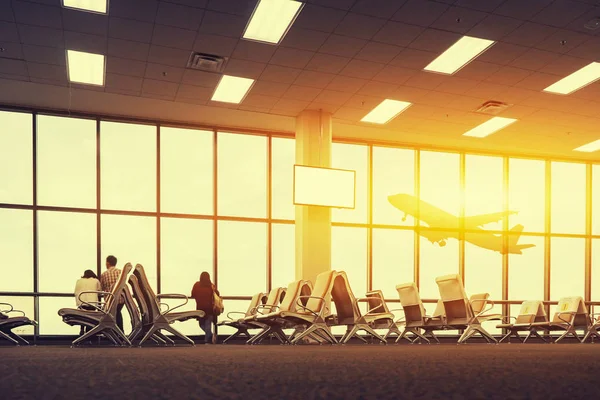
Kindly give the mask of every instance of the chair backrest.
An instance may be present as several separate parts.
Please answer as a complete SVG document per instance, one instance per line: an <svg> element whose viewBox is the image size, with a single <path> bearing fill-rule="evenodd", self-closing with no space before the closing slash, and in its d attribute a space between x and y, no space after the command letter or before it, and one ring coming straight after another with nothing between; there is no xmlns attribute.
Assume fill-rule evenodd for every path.
<svg viewBox="0 0 600 400"><path fill-rule="evenodd" d="M406 325L408 327L423 325L426 313L416 284L413 282L401 284L396 286L396 290L397 290L405 317Z"/></svg>
<svg viewBox="0 0 600 400"><path fill-rule="evenodd" d="M132 266L129 262L123 268L119 276L119 278L113 287L111 292L113 296L108 296L104 305L104 310L111 315L115 317L120 299L123 294L123 290L125 287L129 273L131 272Z"/></svg>
<svg viewBox="0 0 600 400"><path fill-rule="evenodd" d="M264 293L260 292L260 293L255 294L251 299L250 303L246 311L245 315L246 317L254 315L256 312L256 308L259 304L263 303Z"/></svg>
<svg viewBox="0 0 600 400"><path fill-rule="evenodd" d="M469 301L471 305L474 314L476 315L478 314L485 309L486 304L487 306L487 301L489 298L489 293L481 293L477 294L474 294L470 296Z"/></svg>
<svg viewBox="0 0 600 400"><path fill-rule="evenodd" d="M439 290L441 299L444 304L444 308L446 315L446 321L448 325L467 325L474 315L472 308L464 289L460 275L456 274L452 274L436 278L436 282Z"/></svg>
<svg viewBox="0 0 600 400"><path fill-rule="evenodd" d="M373 290L366 293L366 298L368 299L367 304L368 302L368 308L367 313L390 313L389 309L387 305L382 291L380 290Z"/></svg>
<svg viewBox="0 0 600 400"><path fill-rule="evenodd" d="M563 323L567 320L575 326L585 326L589 325L589 316L583 298L579 296L575 296L571 297L565 297L560 299L555 313L553 314L552 323ZM573 313L571 314L565 314L567 313Z"/></svg>
<svg viewBox="0 0 600 400"><path fill-rule="evenodd" d="M300 295L308 296L311 294L310 291L307 294L305 288L303 293L303 288L308 287L310 290L310 281L307 286L307 281L302 280L298 280L293 282L289 284L287 288L283 299L278 310L283 311L295 312L297 309L297 302ZM307 299L303 299L300 301L304 304L306 304Z"/></svg>
<svg viewBox="0 0 600 400"><path fill-rule="evenodd" d="M340 271L334 274L333 283L331 290L331 296L335 305L335 307L338 324L353 324L362 316L354 295L350 286L346 273L344 271Z"/></svg>
<svg viewBox="0 0 600 400"><path fill-rule="evenodd" d="M337 271L331 270L320 273L316 278L314 287L311 294L312 297L307 301L306 306L309 309L317 313L319 313L326 304L327 300L331 294L332 289L335 275Z"/></svg>
<svg viewBox="0 0 600 400"><path fill-rule="evenodd" d="M149 281L142 265L137 263L133 273L137 277L138 283L140 287L142 295L146 304L148 317L150 321L154 321L161 313L159 304L155 293L151 287Z"/></svg>
<svg viewBox="0 0 600 400"><path fill-rule="evenodd" d="M129 278L129 283L131 287L133 292L133 296L138 306L141 315L142 323L146 324L151 322L147 303L142 289L139 284L138 278L135 274L131 274Z"/></svg>
<svg viewBox="0 0 600 400"><path fill-rule="evenodd" d="M285 288L273 288L269 293L265 305L266 307L260 312L265 313L275 312L279 308L277 307L280 303L280 300L283 292L285 292Z"/></svg>
<svg viewBox="0 0 600 400"><path fill-rule="evenodd" d="M445 318L445 313L444 304L442 300L441 299L437 301L436 307L432 315L433 318Z"/></svg>
<svg viewBox="0 0 600 400"><path fill-rule="evenodd" d="M529 324L535 322L548 322L545 310L541 301L526 301L521 304L519 313L516 319L515 324Z"/></svg>
<svg viewBox="0 0 600 400"><path fill-rule="evenodd" d="M141 324L141 316L140 311L135 301L132 296L131 292L127 286L125 286L123 291L125 298L125 306L130 316L131 323L133 330ZM130 279L135 276L130 275Z"/></svg>

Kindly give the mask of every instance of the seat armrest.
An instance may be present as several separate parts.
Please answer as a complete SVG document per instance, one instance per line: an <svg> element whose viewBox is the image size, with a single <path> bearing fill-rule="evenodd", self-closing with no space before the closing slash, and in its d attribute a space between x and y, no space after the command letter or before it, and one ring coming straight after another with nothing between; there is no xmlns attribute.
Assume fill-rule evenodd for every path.
<svg viewBox="0 0 600 400"><path fill-rule="evenodd" d="M371 300L378 300L380 304L375 307L371 310L368 310L366 314L363 315L366 316L370 316L378 314L382 314L385 309L384 308L384 300L378 297L367 297L363 298L356 298L355 300L355 304L358 309L358 303L361 302L368 302ZM381 311L376 311L377 309L381 309Z"/></svg>
<svg viewBox="0 0 600 400"><path fill-rule="evenodd" d="M277 309L280 307L277 305L261 304L259 305L258 305L252 309L252 314L254 314L258 313L262 315L264 315L265 314L261 311L258 310L261 309L267 309L265 308L273 309L273 308Z"/></svg>
<svg viewBox="0 0 600 400"><path fill-rule="evenodd" d="M169 298L185 300L186 301L180 304L179 304L172 308L166 303L159 302L159 305L163 305L163 304L167 306L167 311L166 309L163 313L161 310L161 315L165 315L176 309L181 307L185 305L189 302L189 300L188 296L181 294L160 294L156 296L159 301L162 297L167 298Z"/></svg>
<svg viewBox="0 0 600 400"><path fill-rule="evenodd" d="M317 296L305 295L303 296L298 296L297 300L296 301L298 306L314 315L317 318L323 318L326 309L328 314L329 314L329 310L326 306L326 302L324 298ZM323 304L319 313L315 311L310 309L304 305L302 304L300 300L304 298L309 299L311 298L323 300Z"/></svg>
<svg viewBox="0 0 600 400"><path fill-rule="evenodd" d="M244 316L246 316L246 314L245 312L235 311L232 311L228 312L226 316L229 320L234 321L233 318L230 317L231 314L240 314Z"/></svg>

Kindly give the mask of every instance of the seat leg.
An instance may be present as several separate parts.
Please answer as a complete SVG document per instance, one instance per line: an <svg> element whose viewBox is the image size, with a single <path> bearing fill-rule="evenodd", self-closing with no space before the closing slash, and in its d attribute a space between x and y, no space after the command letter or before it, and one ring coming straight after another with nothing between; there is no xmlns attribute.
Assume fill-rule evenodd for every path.
<svg viewBox="0 0 600 400"><path fill-rule="evenodd" d="M272 327L265 327L265 328L249 339L246 343L247 344L252 344L259 343L266 336L271 333L272 329Z"/></svg>
<svg viewBox="0 0 600 400"><path fill-rule="evenodd" d="M367 325L361 325L361 328L373 337L377 339L382 343L387 344L387 340L376 332L373 328Z"/></svg>
<svg viewBox="0 0 600 400"><path fill-rule="evenodd" d="M18 342L27 345L31 344L29 342L19 335L11 331L7 331L9 332L5 332L6 334Z"/></svg>
<svg viewBox="0 0 600 400"><path fill-rule="evenodd" d="M154 334L157 336L166 343L173 345L175 345L175 342L170 338L163 334L162 332L158 331Z"/></svg>
<svg viewBox="0 0 600 400"><path fill-rule="evenodd" d="M436 335L435 334L432 330L426 330L424 334L425 338L426 337L428 333L429 334L431 338L435 340L437 344L440 344L440 342Z"/></svg>
<svg viewBox="0 0 600 400"><path fill-rule="evenodd" d="M473 328L472 326L468 326L463 333L459 339L458 338L457 344L462 344L468 340L473 334Z"/></svg>
<svg viewBox="0 0 600 400"><path fill-rule="evenodd" d="M101 324L98 325L89 330L81 336L75 339L72 343L73 347L74 346L84 341L98 333L99 333L105 329L105 327Z"/></svg>
<svg viewBox="0 0 600 400"><path fill-rule="evenodd" d="M152 325L148 330L144 336L137 345L141 347L143 343L153 336L154 336L154 333L159 329L154 325Z"/></svg>
<svg viewBox="0 0 600 400"><path fill-rule="evenodd" d="M480 325L475 328L478 333L479 333L490 343L498 344L498 343L497 339L492 336L489 332Z"/></svg>
<svg viewBox="0 0 600 400"><path fill-rule="evenodd" d="M358 325L350 325L352 326L348 326L349 330L343 339L343 340L340 341L341 344L346 344L350 339L356 335L359 329L360 329Z"/></svg>
<svg viewBox="0 0 600 400"><path fill-rule="evenodd" d="M5 339L9 341L18 346L19 346L19 342L10 336L6 333L2 331L0 331L0 337Z"/></svg>
<svg viewBox="0 0 600 400"><path fill-rule="evenodd" d="M195 346L195 342L191 339L177 330L169 324L170 325L165 326L163 329L171 333L177 337L185 341L190 344L190 345Z"/></svg>
<svg viewBox="0 0 600 400"><path fill-rule="evenodd" d="M581 342L584 343L591 337L594 338L592 337L600 338L600 334L598 332L595 328L590 328L586 333L583 338Z"/></svg>
<svg viewBox="0 0 600 400"><path fill-rule="evenodd" d="M243 330L238 329L237 331L226 338L223 342L224 344L229 340L237 337L244 333L245 333L249 336L247 331L245 332L241 331Z"/></svg>
<svg viewBox="0 0 600 400"><path fill-rule="evenodd" d="M330 329L327 325L324 324L319 326L319 330L324 333L327 338L329 338L330 345L331 344L338 344L338 342L335 337L332 333Z"/></svg>

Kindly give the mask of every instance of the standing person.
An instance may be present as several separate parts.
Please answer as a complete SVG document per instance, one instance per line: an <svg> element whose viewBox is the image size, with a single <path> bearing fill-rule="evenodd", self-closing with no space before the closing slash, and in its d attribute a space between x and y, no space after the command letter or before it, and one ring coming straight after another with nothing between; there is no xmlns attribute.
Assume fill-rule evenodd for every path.
<svg viewBox="0 0 600 400"><path fill-rule="evenodd" d="M81 278L77 280L74 291L77 307L87 310L95 310L94 307L87 304L83 304L83 302L89 303L98 306L99 302L99 294L95 293L84 293L82 292L95 291L103 291L100 282L97 278L97 275L90 269L86 270ZM86 332L86 327L82 324L80 331L80 336Z"/></svg>
<svg viewBox="0 0 600 400"><path fill-rule="evenodd" d="M106 259L106 264L107 270L101 274L101 278L102 290L106 292L112 292L114 286L119 279L121 273L120 269L116 268L117 259L114 255L109 255ZM124 332L123 328L123 324L122 309L124 305L124 298L122 295L118 300L117 312L116 319L117 326Z"/></svg>
<svg viewBox="0 0 600 400"><path fill-rule="evenodd" d="M191 295L196 301L196 309L201 310L205 312L205 317L200 320L199 324L201 329L205 332L205 344L212 344L213 342L212 324L216 322L216 316L214 312L214 293L220 295L214 284L212 284L209 273L205 271L200 274L200 280L194 284Z"/></svg>

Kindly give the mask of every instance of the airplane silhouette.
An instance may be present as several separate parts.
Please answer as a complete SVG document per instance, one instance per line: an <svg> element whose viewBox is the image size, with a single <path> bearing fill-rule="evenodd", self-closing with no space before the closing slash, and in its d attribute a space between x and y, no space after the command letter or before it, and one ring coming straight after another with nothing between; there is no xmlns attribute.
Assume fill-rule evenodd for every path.
<svg viewBox="0 0 600 400"><path fill-rule="evenodd" d="M437 243L441 247L446 246L446 240L450 238L459 239L459 233L455 231L459 226L459 218L433 205L408 194L397 194L388 196L388 201L396 208L404 213L403 222L409 214L431 227L446 228L449 232L419 230L419 234L427 239L432 243ZM504 217L518 212L512 211L501 212L464 217L464 229L477 231L477 233L465 233L465 240L479 247L496 251L501 253L522 254L521 250L536 246L532 244L517 244L524 226L519 224L510 229L511 235L508 235L508 244L506 252L503 248L503 239L501 235L496 235L480 228L486 224L499 221ZM417 218L417 210L419 210L419 215Z"/></svg>

